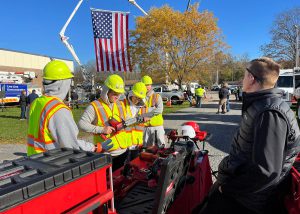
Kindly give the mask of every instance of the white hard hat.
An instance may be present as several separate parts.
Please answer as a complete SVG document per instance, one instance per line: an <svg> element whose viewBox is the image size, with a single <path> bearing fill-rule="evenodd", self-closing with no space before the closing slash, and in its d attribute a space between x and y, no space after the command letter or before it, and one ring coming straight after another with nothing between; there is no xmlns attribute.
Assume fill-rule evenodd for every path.
<svg viewBox="0 0 300 214"><path fill-rule="evenodd" d="M194 138L196 135L195 131L192 126L186 125L181 126L178 130L178 135L181 136L192 138Z"/></svg>
<svg viewBox="0 0 300 214"><path fill-rule="evenodd" d="M300 87L298 87L294 92L294 96L298 99L300 98Z"/></svg>

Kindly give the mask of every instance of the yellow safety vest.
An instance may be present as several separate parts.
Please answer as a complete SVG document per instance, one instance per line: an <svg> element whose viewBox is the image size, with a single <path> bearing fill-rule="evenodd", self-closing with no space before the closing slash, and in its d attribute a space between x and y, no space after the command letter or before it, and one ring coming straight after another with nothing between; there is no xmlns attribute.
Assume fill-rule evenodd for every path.
<svg viewBox="0 0 300 214"><path fill-rule="evenodd" d="M27 155L31 157L31 155L43 152L60 147L60 145L53 139L49 129L48 128L49 121L52 116L60 109L65 108L71 111L63 102L63 101L55 97L48 96L44 95L34 100L34 102L30 105L29 116L28 136L27 147Z"/></svg>
<svg viewBox="0 0 300 214"><path fill-rule="evenodd" d="M108 124L109 119L113 118L120 122L126 118L125 111L126 111L123 102L118 101L114 103L112 109L100 98L100 99L94 101L90 104L93 106L97 116L97 125L102 127L107 126L109 126L109 122ZM126 138L126 134L125 130L121 130L116 133L115 132L111 134L107 135L101 134L94 134L94 142L95 144L103 142L107 138L108 138L112 140L113 147L108 151L113 151L119 149L124 149L128 147Z"/></svg>
<svg viewBox="0 0 300 214"><path fill-rule="evenodd" d="M196 96L198 96L203 97L205 90L201 88L197 88L195 91Z"/></svg>
<svg viewBox="0 0 300 214"><path fill-rule="evenodd" d="M163 118L162 114L159 114L154 116L150 119L151 120L147 122L146 121L145 126L162 126L163 124ZM150 108L151 107L155 106L157 102L159 97L160 97L160 95L156 93L153 93L149 98L146 103L146 107Z"/></svg>
<svg viewBox="0 0 300 214"><path fill-rule="evenodd" d="M143 145L143 138L144 124L136 124L138 125L127 127L126 128L126 137L128 146L135 145ZM126 119L129 119L134 117L137 115L133 115L130 109L130 104L128 100L126 99L123 101L126 109ZM142 114L141 109L140 109L138 113L140 115Z"/></svg>

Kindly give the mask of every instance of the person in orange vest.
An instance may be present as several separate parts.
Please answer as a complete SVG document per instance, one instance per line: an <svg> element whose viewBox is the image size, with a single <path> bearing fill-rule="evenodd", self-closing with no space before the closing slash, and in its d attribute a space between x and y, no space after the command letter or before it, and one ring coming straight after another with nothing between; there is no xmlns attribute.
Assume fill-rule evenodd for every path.
<svg viewBox="0 0 300 214"><path fill-rule="evenodd" d="M143 140L144 146L151 146L155 144L157 144L157 146L161 147L165 145L165 135L164 137L165 132L164 130L163 123L164 123L162 114L163 110L163 102L161 96L157 93L155 93L152 89L152 79L150 76L146 75L147 76L143 76L141 82L142 82L146 85L147 91L146 102L146 106L148 109L148 113L152 113L152 117L151 117L150 121L146 122L145 124L145 128Z"/></svg>
<svg viewBox="0 0 300 214"><path fill-rule="evenodd" d="M58 148L69 148L95 152L96 151L100 152L102 148L108 150L113 146L107 143L98 146L92 143L76 139L79 131L75 122L71 111L63 102L70 88L73 75L71 71L65 63L61 61L55 60L48 63L43 70L43 77L44 95L36 99L31 103L29 112L28 129L27 154L29 156L39 153Z"/></svg>
<svg viewBox="0 0 300 214"><path fill-rule="evenodd" d="M131 92L130 90L126 98L127 99L122 100L125 106L126 112L126 120L139 117L142 121L147 120L149 120L149 118L145 117L145 99L147 91L145 84L141 82L138 82L133 85ZM141 122L128 127L126 127L126 131L127 135L128 145L132 148L143 145L143 136L144 126L142 122Z"/></svg>
<svg viewBox="0 0 300 214"><path fill-rule="evenodd" d="M113 147L107 151L112 155L113 161L113 171L121 167L126 159L128 154L127 147L128 149L125 130L117 130L111 125L110 121L112 118L120 122L126 118L126 110L123 102L119 101L120 96L125 92L124 87L124 82L122 78L116 74L108 76L104 83L101 93L100 98L94 101L87 107L79 121L78 125L83 131L94 134L94 143L103 142L107 139L111 139Z"/></svg>

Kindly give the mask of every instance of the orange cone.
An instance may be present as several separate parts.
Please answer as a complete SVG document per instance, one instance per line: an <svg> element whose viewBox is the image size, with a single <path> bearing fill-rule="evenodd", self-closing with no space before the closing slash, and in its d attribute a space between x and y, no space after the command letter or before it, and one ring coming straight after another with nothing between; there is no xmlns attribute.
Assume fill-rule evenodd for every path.
<svg viewBox="0 0 300 214"><path fill-rule="evenodd" d="M166 106L171 107L171 100L169 100L166 102Z"/></svg>

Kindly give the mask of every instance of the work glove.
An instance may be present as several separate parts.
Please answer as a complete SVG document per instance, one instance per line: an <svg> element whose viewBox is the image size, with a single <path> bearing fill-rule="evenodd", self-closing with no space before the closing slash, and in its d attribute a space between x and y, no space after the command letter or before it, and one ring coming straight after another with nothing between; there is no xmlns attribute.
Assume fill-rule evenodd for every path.
<svg viewBox="0 0 300 214"><path fill-rule="evenodd" d="M95 150L95 152L99 153L103 152L108 151L113 147L112 140L110 139L109 139L105 140L105 141L101 143L97 143Z"/></svg>

